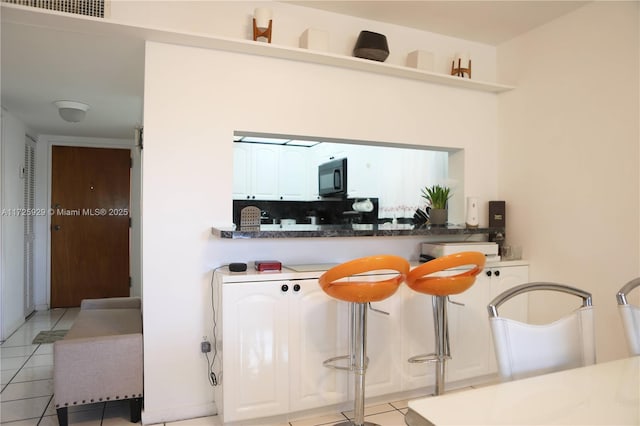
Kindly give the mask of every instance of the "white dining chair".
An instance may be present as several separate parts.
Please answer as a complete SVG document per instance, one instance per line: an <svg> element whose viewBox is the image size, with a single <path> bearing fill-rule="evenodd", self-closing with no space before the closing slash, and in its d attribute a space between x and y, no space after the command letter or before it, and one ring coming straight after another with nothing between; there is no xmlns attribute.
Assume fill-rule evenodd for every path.
<svg viewBox="0 0 640 426"><path fill-rule="evenodd" d="M630 354L633 355L640 355L640 307L628 303L627 298L628 293L640 285L640 278L637 278L626 283L618 292L617 295L618 310L622 320L625 331L626 338Z"/></svg>
<svg viewBox="0 0 640 426"><path fill-rule="evenodd" d="M499 372L503 380L517 379L572 368L588 365L595 363L595 348L594 317L591 294L580 289L557 283L535 282L514 287L497 296L488 306L490 324ZM582 306L559 319L548 324L530 324L499 316L498 307L511 298L530 292L543 290L565 293L582 298Z"/></svg>

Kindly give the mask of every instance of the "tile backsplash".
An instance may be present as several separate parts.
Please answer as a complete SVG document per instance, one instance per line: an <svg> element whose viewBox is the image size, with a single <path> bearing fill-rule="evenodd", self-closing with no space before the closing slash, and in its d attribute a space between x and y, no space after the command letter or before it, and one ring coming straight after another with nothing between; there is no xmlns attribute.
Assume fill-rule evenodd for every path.
<svg viewBox="0 0 640 426"><path fill-rule="evenodd" d="M279 201L257 200L233 200L233 220L236 225L240 225L240 211L246 206L257 206L261 211L261 224L279 224L282 219L292 219L301 224L311 224L315 218L316 224L378 223L378 198L369 198L375 208L370 212L355 212L352 207L353 203L362 199L349 198L343 199L335 198L312 201Z"/></svg>

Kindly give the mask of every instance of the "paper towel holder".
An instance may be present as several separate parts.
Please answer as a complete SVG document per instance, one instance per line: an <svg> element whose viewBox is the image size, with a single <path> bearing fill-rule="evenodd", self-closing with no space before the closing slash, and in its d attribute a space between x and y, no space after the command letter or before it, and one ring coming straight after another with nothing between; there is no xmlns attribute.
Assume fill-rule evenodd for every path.
<svg viewBox="0 0 640 426"><path fill-rule="evenodd" d="M467 197L466 221L465 222L467 228L478 228L479 224L479 218L478 197Z"/></svg>

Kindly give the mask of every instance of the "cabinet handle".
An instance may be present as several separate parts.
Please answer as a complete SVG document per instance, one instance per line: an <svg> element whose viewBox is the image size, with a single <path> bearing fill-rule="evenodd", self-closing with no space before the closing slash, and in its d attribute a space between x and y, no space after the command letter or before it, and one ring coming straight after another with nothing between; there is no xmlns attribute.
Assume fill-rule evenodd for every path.
<svg viewBox="0 0 640 426"><path fill-rule="evenodd" d="M289 288L288 285L284 284L281 286L281 290L284 292L287 292Z"/></svg>
<svg viewBox="0 0 640 426"><path fill-rule="evenodd" d="M494 272L494 274L496 277L500 276L500 271L498 270Z"/></svg>
<svg viewBox="0 0 640 426"><path fill-rule="evenodd" d="M294 292L296 292L300 291L301 288L299 284L295 284L293 288Z"/></svg>
<svg viewBox="0 0 640 426"><path fill-rule="evenodd" d="M487 276L490 277L491 277L492 273L491 270L487 270L486 273Z"/></svg>

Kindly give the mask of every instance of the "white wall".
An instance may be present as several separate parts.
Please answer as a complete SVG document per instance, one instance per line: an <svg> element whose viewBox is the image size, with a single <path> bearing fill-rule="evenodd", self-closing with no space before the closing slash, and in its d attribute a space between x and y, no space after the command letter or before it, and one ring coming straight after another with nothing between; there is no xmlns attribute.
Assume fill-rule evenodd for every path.
<svg viewBox="0 0 640 426"><path fill-rule="evenodd" d="M1 228L0 234L1 254L0 272L1 276L0 287L0 304L1 315L0 340L4 340L22 324L25 316L24 303L24 216L15 213L15 209L24 208L24 180L20 178L19 170L24 165L24 155L26 132L24 124L2 108L1 113L1 160L1 200L0 207L7 210L0 216Z"/></svg>
<svg viewBox="0 0 640 426"><path fill-rule="evenodd" d="M499 81L517 86L516 90L501 95L499 103L499 196L507 201L507 241L524 247L525 257L531 261L530 278L572 284L592 292L596 309L597 358L602 361L623 357L626 353L620 321L616 310L615 295L621 285L640 274L639 222L639 73L638 2L594 2L552 22L498 47ZM536 321L555 319L565 308L544 296L531 299L530 313Z"/></svg>
<svg viewBox="0 0 640 426"><path fill-rule="evenodd" d="M213 392L207 381L205 361L199 349L202 335L210 335L210 283L212 268L233 261L250 261L267 255L286 263L337 262L374 253L391 253L416 259L421 238L344 238L259 240L241 241L216 239L211 234L211 226L232 221L232 142L234 130L399 143L464 149L464 173L467 177L463 191L489 201L497 196L496 159L497 99L495 95L326 66L240 54L152 43L147 43L145 70L145 142L143 156L143 258L145 349L145 424L209 414L213 411Z"/></svg>

